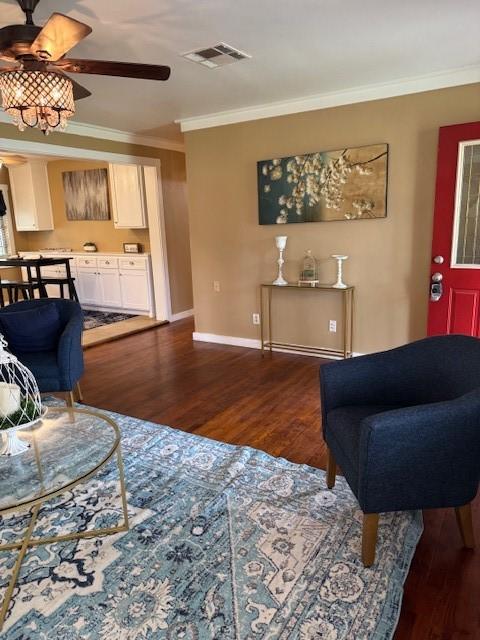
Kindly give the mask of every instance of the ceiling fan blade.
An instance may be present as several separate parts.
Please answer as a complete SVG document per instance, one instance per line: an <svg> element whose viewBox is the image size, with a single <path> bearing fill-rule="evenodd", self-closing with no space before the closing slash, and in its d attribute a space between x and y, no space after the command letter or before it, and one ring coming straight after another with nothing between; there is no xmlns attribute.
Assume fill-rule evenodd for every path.
<svg viewBox="0 0 480 640"><path fill-rule="evenodd" d="M170 67L158 65L93 60L73 59L66 58L60 60L55 63L56 67L68 72L105 75L154 80L166 80L169 78L171 71Z"/></svg>
<svg viewBox="0 0 480 640"><path fill-rule="evenodd" d="M41 30L32 44L30 49L32 54L41 59L51 61L55 61L60 58L75 45L91 33L91 27L65 15L60 13L53 13Z"/></svg>

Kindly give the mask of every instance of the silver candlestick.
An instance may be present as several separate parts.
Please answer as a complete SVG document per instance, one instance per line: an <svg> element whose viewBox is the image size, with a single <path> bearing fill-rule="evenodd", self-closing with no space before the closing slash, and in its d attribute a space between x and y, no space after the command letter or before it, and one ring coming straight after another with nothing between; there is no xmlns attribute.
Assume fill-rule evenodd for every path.
<svg viewBox="0 0 480 640"><path fill-rule="evenodd" d="M278 267L278 273L277 277L273 282L274 285L284 286L288 284L287 280L283 276L283 266L284 264L283 253L285 249L287 240L287 236L276 236L275 238L276 246L279 251L279 257L277 261Z"/></svg>
<svg viewBox="0 0 480 640"><path fill-rule="evenodd" d="M349 258L345 255L338 255L336 254L331 256L333 258L337 261L337 279L336 283L332 285L334 288L345 289L348 285L345 284L342 279L343 271L343 262Z"/></svg>

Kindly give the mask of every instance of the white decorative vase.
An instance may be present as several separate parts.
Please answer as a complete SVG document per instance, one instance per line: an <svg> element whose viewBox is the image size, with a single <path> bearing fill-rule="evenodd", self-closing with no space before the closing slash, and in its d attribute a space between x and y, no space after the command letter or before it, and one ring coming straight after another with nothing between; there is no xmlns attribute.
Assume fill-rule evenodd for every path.
<svg viewBox="0 0 480 640"><path fill-rule="evenodd" d="M348 259L348 256L344 255L333 254L335 255L330 256L337 261L337 281L332 285L334 288L345 289L348 285L345 284L342 279L343 277L343 262Z"/></svg>
<svg viewBox="0 0 480 640"><path fill-rule="evenodd" d="M285 249L287 240L287 236L276 236L275 238L276 246L279 251L279 257L277 261L278 267L278 273L277 277L272 284L280 286L284 286L288 284L287 280L283 276L283 266L284 264L283 253Z"/></svg>

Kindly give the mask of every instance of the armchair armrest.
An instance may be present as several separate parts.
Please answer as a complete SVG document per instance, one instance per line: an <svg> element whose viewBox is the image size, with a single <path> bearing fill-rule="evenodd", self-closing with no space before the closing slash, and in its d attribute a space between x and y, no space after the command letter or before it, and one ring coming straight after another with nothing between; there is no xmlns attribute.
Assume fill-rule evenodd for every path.
<svg viewBox="0 0 480 640"><path fill-rule="evenodd" d="M374 512L455 506L466 504L474 498L480 477L480 388L454 400L394 410L371 416L362 421L360 439L358 497L362 509L367 513Z"/></svg>
<svg viewBox="0 0 480 640"><path fill-rule="evenodd" d="M83 373L84 368L83 359L83 350L81 344L83 328L83 313L80 306L70 317L60 337L57 350L57 359L58 365L64 377L70 380L72 389L74 384L78 381Z"/></svg>

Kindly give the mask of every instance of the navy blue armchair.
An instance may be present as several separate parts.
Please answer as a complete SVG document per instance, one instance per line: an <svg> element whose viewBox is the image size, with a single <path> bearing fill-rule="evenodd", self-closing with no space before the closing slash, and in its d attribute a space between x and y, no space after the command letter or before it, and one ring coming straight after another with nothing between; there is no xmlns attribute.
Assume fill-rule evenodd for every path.
<svg viewBox="0 0 480 640"><path fill-rule="evenodd" d="M388 351L323 365L320 369L323 433L328 449L327 486L334 488L337 462L364 513L362 555L365 567L374 563L379 512L454 507L465 547L473 547L474 543L470 504L476 495L480 478L480 339L460 335L451 335L428 338Z"/></svg>
<svg viewBox="0 0 480 640"><path fill-rule="evenodd" d="M81 400L79 381L84 369L81 341L83 328L83 312L79 304L71 300L55 298L42 298L14 303L0 310L0 332L4 334L11 352L32 371L41 392L66 392L67 404L73 404L75 388Z"/></svg>

